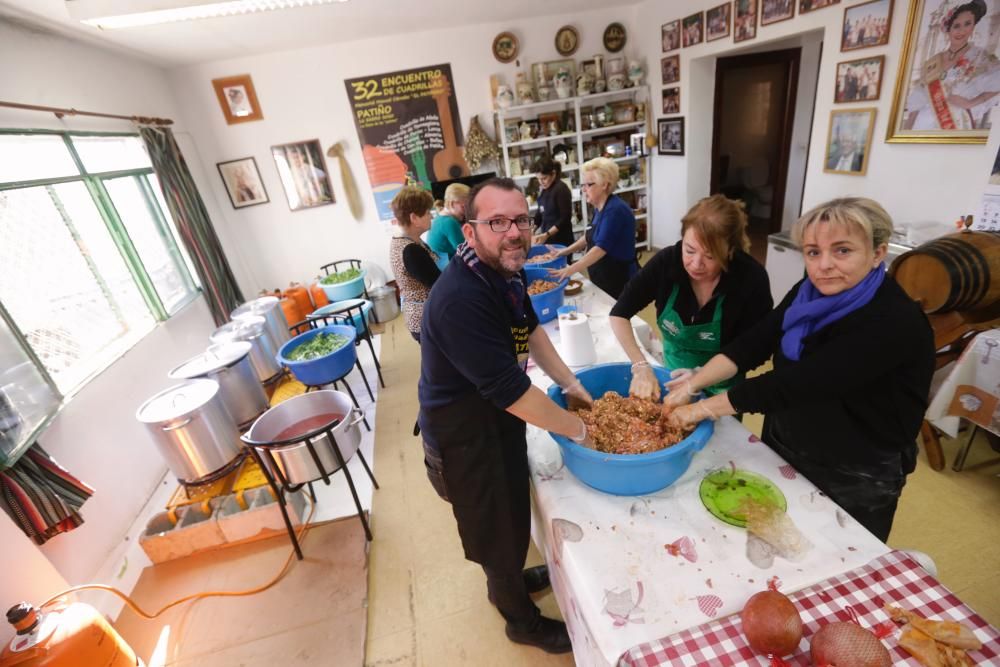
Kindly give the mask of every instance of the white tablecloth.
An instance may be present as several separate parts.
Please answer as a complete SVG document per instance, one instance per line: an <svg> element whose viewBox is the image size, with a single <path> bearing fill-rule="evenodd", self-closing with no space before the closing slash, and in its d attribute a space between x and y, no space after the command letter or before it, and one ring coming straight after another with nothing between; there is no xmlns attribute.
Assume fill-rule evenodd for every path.
<svg viewBox="0 0 1000 667"><path fill-rule="evenodd" d="M554 591L572 637L576 665L613 665L628 648L740 610L750 595L765 588L769 579L777 577L782 592L791 592L866 563L890 550L842 511L732 417L717 421L715 433L704 450L696 455L689 470L673 486L644 497L620 497L599 492L581 483L563 466L559 447L546 432L528 427L528 447L533 486L533 537L548 562ZM777 557L769 568L757 568L746 557L747 532L714 519L702 506L697 489L707 472L732 465L764 475L779 486L788 501L788 515L813 545L797 563ZM627 360L609 329L606 316L592 316L598 363ZM552 384L536 367L528 373L542 389ZM588 303L591 313L607 305L607 297L596 296Z"/></svg>
<svg viewBox="0 0 1000 667"><path fill-rule="evenodd" d="M927 410L926 418L952 437L957 437L960 418L965 418L995 434L1000 435L1000 348L1000 330L994 329L978 334L963 352L936 393Z"/></svg>

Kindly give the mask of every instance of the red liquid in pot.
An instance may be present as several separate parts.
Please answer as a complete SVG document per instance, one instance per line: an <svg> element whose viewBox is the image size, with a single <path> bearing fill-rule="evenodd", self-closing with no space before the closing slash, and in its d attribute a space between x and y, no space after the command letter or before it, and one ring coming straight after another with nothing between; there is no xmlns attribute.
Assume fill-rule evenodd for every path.
<svg viewBox="0 0 1000 667"><path fill-rule="evenodd" d="M273 441L279 441L290 440L301 436L332 423L335 420L343 420L344 415L336 413L324 413L312 416L289 425L273 437Z"/></svg>

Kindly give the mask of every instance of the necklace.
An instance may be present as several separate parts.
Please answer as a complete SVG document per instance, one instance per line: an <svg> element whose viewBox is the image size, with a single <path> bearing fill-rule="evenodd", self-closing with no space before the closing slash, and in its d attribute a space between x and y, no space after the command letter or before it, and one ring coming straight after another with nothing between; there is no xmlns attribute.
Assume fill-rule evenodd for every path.
<svg viewBox="0 0 1000 667"><path fill-rule="evenodd" d="M949 47L948 52L952 59L957 58L959 54L969 47L969 43L968 42L962 46L958 50L952 51Z"/></svg>

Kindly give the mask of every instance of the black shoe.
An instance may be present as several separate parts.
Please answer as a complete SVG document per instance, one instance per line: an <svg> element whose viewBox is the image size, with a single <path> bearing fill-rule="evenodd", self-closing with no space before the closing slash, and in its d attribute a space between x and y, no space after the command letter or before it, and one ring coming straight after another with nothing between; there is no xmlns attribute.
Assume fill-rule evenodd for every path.
<svg viewBox="0 0 1000 667"><path fill-rule="evenodd" d="M522 574L528 593L537 593L549 588L550 584L548 569L546 565L542 565L525 569Z"/></svg>
<svg viewBox="0 0 1000 667"><path fill-rule="evenodd" d="M561 621L539 616L532 630L522 630L509 623L505 626L506 635L513 642L536 647L552 654L568 653L573 649L565 624Z"/></svg>

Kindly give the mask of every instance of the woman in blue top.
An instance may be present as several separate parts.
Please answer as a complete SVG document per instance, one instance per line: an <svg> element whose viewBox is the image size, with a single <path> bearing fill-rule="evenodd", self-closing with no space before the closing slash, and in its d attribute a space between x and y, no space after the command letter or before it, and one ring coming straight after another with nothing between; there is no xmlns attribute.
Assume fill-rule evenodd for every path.
<svg viewBox="0 0 1000 667"><path fill-rule="evenodd" d="M581 189L588 203L594 207L595 211L592 223L585 235L558 254L569 255L586 247L588 251L581 259L560 270L552 272L554 278L560 281L586 268L593 283L615 299L619 297L627 282L638 270L635 252L636 222L633 212L629 205L613 194L619 179L619 166L611 159L600 157L584 163L581 168Z"/></svg>
<svg viewBox="0 0 1000 667"><path fill-rule="evenodd" d="M466 216L465 207L470 189L467 185L459 183L453 183L445 190L444 211L434 219L426 238L426 243L438 256L443 258L445 263L456 254L456 247L465 241L462 228Z"/></svg>

